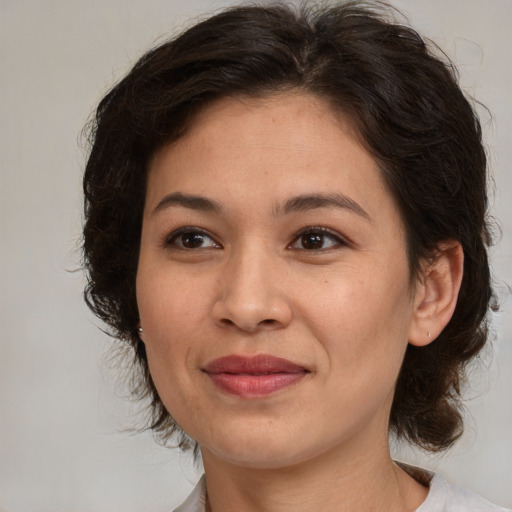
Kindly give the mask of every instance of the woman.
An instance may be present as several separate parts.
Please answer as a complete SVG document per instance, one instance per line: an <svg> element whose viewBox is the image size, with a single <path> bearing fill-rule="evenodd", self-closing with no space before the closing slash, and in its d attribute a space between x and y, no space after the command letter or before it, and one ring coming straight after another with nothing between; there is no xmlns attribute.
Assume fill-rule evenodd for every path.
<svg viewBox="0 0 512 512"><path fill-rule="evenodd" d="M454 69L432 53L414 31L401 25L380 5L354 2L328 8L295 10L282 4L232 8L194 26L179 37L149 52L100 103L92 132L93 143L84 180L85 204L84 252L89 281L85 296L93 311L109 325L113 335L131 343L141 370L140 395L151 397L152 429L163 439L200 450L206 474L180 511L382 510L413 511L504 510L469 492L449 485L441 476L393 462L389 452L389 433L434 452L450 447L462 433L459 393L466 365L479 353L487 339L486 316L493 299L486 251L491 239L487 222L486 162L478 119L456 82Z"/></svg>

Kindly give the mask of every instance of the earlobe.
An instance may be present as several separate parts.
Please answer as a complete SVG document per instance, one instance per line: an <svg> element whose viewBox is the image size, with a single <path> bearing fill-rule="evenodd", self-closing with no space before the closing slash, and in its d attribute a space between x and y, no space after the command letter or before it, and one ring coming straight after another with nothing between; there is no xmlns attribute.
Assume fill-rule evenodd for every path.
<svg viewBox="0 0 512 512"><path fill-rule="evenodd" d="M464 260L463 249L458 241L449 241L439 245L437 257L431 262L426 263L421 279L417 286L415 297L413 316L409 332L409 342L416 346L424 346L436 339L450 320L455 309L462 280Z"/></svg>

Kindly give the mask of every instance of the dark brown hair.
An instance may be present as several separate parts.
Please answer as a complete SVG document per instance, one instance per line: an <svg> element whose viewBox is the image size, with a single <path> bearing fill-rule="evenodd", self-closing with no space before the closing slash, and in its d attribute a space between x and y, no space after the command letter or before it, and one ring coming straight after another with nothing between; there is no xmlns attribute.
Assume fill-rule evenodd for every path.
<svg viewBox="0 0 512 512"><path fill-rule="evenodd" d="M294 8L281 3L233 7L193 26L178 37L155 48L142 57L130 72L102 99L90 128L91 148L84 179L85 204L84 265L88 277L85 298L94 313L108 324L111 334L132 346L140 373L135 373L138 394L151 400L150 426L164 441L181 432L163 406L149 373L145 349L137 334L138 313L135 286L148 161L158 149L182 136L198 111L217 98L230 95L261 97L289 90L303 91L324 99L351 122L362 143L375 158L400 209L407 232L408 253L412 276L417 279L420 261L435 257L436 249L442 241L458 240L465 253L463 282L454 316L439 337L424 348L409 345L398 380L390 420L390 431L432 452L449 447L462 432L460 393L467 363L479 353L487 339L486 317L492 296L486 246L491 242L486 218L487 194L486 158L478 118L458 85L455 69L433 45L427 45L415 31L395 20L395 12L381 3L355 1L327 7Z"/></svg>

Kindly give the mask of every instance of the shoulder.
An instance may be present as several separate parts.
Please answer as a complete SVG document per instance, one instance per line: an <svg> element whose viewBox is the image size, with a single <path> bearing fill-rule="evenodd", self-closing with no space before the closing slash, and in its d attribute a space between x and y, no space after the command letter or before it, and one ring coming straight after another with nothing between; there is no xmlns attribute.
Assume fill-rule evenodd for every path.
<svg viewBox="0 0 512 512"><path fill-rule="evenodd" d="M200 479L190 495L187 498L180 506L172 512L205 512L206 493L205 476L203 475Z"/></svg>
<svg viewBox="0 0 512 512"><path fill-rule="evenodd" d="M426 501L415 512L512 512L512 509L501 507L490 502L472 491L450 484L441 474L430 474L430 489ZM188 497L174 512L205 512L206 490L204 474ZM408 471L414 469L421 472L424 476L429 473L409 466Z"/></svg>
<svg viewBox="0 0 512 512"><path fill-rule="evenodd" d="M444 477L439 474L433 474L430 483L430 490L426 500L415 512L511 512L511 509L507 509L494 504L475 493L469 490L450 484Z"/></svg>

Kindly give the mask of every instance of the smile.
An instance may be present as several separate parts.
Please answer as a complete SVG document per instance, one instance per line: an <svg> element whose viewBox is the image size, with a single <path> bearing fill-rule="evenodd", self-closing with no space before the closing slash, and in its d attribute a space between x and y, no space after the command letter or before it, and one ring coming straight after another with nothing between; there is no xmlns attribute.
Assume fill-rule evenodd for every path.
<svg viewBox="0 0 512 512"><path fill-rule="evenodd" d="M229 394L245 398L261 398L272 394L296 383L310 373L306 368L284 359L268 355L259 355L254 357L230 356L217 359L208 364L203 370L218 388Z"/></svg>

